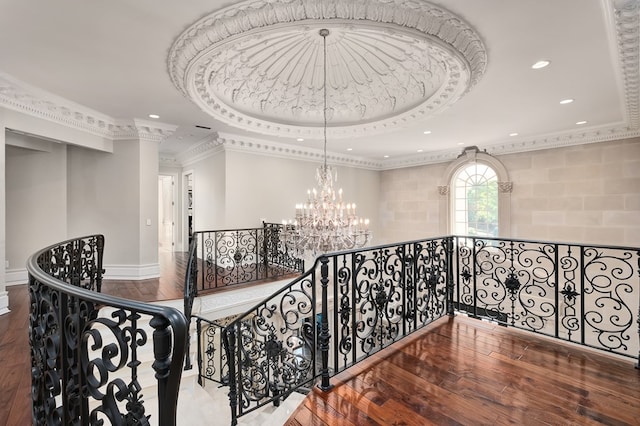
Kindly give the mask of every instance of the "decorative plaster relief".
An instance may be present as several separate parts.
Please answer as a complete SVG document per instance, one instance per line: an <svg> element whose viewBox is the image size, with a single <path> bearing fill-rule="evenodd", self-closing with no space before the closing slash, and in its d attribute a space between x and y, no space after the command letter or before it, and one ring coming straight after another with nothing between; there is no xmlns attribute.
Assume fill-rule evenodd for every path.
<svg viewBox="0 0 640 426"><path fill-rule="evenodd" d="M483 76L487 58L482 41L472 28L450 12L426 2L406 2L382 0L295 0L283 2L249 0L213 13L192 25L174 42L168 57L169 73L176 87L208 113L224 122L269 135L322 138L323 117L323 58L322 39L318 34L319 28L328 28L331 32L327 38L327 72L329 103L329 137L346 137L384 132L434 113L457 101Z"/></svg>
<svg viewBox="0 0 640 426"><path fill-rule="evenodd" d="M497 182L499 191L501 193L511 193L513 189L513 182L509 181L505 182L498 181L500 182Z"/></svg>
<svg viewBox="0 0 640 426"><path fill-rule="evenodd" d="M438 192L440 196L448 196L450 191L450 187L447 185L443 185L445 186L438 186Z"/></svg>
<svg viewBox="0 0 640 426"><path fill-rule="evenodd" d="M620 68L623 76L622 80L624 88L627 117L631 128L638 129L640 126L640 62L639 58L640 54L639 50L640 28L640 2L637 0L615 0L613 4L614 9L618 51L620 60Z"/></svg>

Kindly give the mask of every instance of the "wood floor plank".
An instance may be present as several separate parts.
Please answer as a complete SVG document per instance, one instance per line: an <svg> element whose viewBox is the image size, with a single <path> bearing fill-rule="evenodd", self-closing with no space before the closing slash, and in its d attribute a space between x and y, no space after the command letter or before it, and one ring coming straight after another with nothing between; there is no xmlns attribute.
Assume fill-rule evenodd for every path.
<svg viewBox="0 0 640 426"><path fill-rule="evenodd" d="M338 375L334 388L325 394L318 392L308 395L304 405L308 413L313 413L313 405L318 398L326 400L335 393L344 401L350 401L355 409L362 410L364 415L387 424L411 424L415 419L420 424L513 425L640 425L640 370L634 368L634 361L601 354L532 334L465 317L459 316L438 321L396 345ZM354 417L353 410L343 406L341 410ZM298 418L295 411L289 421ZM407 409L415 413L413 418Z"/></svg>

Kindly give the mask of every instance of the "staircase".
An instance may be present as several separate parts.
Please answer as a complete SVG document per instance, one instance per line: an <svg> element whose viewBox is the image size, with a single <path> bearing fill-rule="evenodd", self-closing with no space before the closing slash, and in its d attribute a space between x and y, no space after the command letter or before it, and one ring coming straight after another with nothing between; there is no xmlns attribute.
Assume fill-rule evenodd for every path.
<svg viewBox="0 0 640 426"><path fill-rule="evenodd" d="M195 321L191 321L190 340L192 351L189 355L194 368L183 371L179 392L177 425L212 424L212 419L216 419L214 424L231 425L231 415L228 395L229 387L203 379L203 386L198 385L198 369L196 356L197 338ZM236 289L197 298L193 308L193 314L210 320L214 320L244 312L252 306L277 290L288 281L284 280L242 289ZM298 393L293 393L278 406L268 405L254 411L239 419L239 425L263 425L278 426L283 425L291 414L303 400L305 395ZM138 355L141 364L138 368L141 388L147 414L157 413L157 384L152 366L154 358L151 345L145 345ZM174 300L152 303L156 305L171 307L183 311L183 300ZM148 318L142 318L139 323L149 337L153 330L148 324ZM100 316L110 317L110 309L105 308L100 311ZM157 425L157 416L153 416L149 419L152 426Z"/></svg>

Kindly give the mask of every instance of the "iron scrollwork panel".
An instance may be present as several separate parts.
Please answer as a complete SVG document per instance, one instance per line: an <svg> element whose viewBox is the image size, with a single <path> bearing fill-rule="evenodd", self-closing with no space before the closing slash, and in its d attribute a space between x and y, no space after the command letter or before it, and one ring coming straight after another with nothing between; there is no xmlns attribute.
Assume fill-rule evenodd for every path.
<svg viewBox="0 0 640 426"><path fill-rule="evenodd" d="M582 257L584 282L584 344L600 348L617 353L629 355L638 354L637 339L632 339L635 313L640 314L640 290L637 277L640 273L634 264L640 269L639 253L628 250L597 248L588 247L583 249Z"/></svg>
<svg viewBox="0 0 640 426"><path fill-rule="evenodd" d="M473 248L463 245L458 247L461 262L458 275L461 279L461 292L459 296L463 306L468 308L473 305L472 314L482 317L489 318L504 324L553 335L557 309L555 295L556 247L551 244L479 239L473 238ZM473 257L469 257L472 249ZM467 262L471 259L471 265Z"/></svg>
<svg viewBox="0 0 640 426"><path fill-rule="evenodd" d="M69 241L51 248L40 255L38 261L51 276L69 284L91 290L101 291L102 275L104 272L102 268L102 261L104 246L104 236L100 235L94 235Z"/></svg>
<svg viewBox="0 0 640 426"><path fill-rule="evenodd" d="M204 355L203 364L201 369L203 377L221 384L228 385L228 379L229 369L226 351L223 349L222 337L223 327L207 321L202 327L201 344L204 349Z"/></svg>
<svg viewBox="0 0 640 426"><path fill-rule="evenodd" d="M334 345L333 357L336 371L341 371L387 346L445 314L447 305L447 239L435 239L334 256L334 270L333 291L336 314L333 323L334 332L338 340Z"/></svg>
<svg viewBox="0 0 640 426"><path fill-rule="evenodd" d="M315 357L313 347L316 337L316 330L312 326L315 316L313 281L307 278L294 283L247 315L237 320L227 327L236 327L238 338L236 353L237 358L238 408L241 415L289 393L314 379L315 373Z"/></svg>
<svg viewBox="0 0 640 426"><path fill-rule="evenodd" d="M99 403L89 413L91 423L96 424L107 419L109 424L148 424L150 416L146 414L141 391L142 387L138 380L138 368L140 364L137 353L149 340L146 331L139 326L141 315L137 312L118 309L110 313L109 317L100 317L88 322L82 334L81 367L86 378L85 394ZM124 369L129 368L128 374Z"/></svg>
<svg viewBox="0 0 640 426"><path fill-rule="evenodd" d="M219 282L217 286L224 286L258 280L261 266L258 251L262 246L262 242L259 237L257 228L250 230L222 231L216 233L215 245L216 255L216 264L215 266Z"/></svg>
<svg viewBox="0 0 640 426"><path fill-rule="evenodd" d="M414 266L410 279L411 286L408 290L416 292L407 297L408 301L413 304L415 311L414 317L408 315L407 319L415 319L416 330L441 317L446 313L447 303L447 265L448 259L447 249L448 241L444 239L437 239L414 244L413 249Z"/></svg>

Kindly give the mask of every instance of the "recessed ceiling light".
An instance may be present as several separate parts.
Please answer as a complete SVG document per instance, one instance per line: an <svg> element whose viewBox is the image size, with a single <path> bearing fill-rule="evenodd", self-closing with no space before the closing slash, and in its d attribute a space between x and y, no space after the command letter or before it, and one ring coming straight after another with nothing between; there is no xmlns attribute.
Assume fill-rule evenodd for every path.
<svg viewBox="0 0 640 426"><path fill-rule="evenodd" d="M549 65L550 63L550 61L546 60L539 60L530 67L533 69L540 69L545 67Z"/></svg>
<svg viewBox="0 0 640 426"><path fill-rule="evenodd" d="M575 123L577 124L575 125L580 125L585 124L588 122L586 121L579 121Z"/></svg>
<svg viewBox="0 0 640 426"><path fill-rule="evenodd" d="M304 141L304 138L297 138L296 141L300 142Z"/></svg>
<svg viewBox="0 0 640 426"><path fill-rule="evenodd" d="M457 145L464 145L464 142L458 142Z"/></svg>
<svg viewBox="0 0 640 426"><path fill-rule="evenodd" d="M417 152L419 153L423 152L423 149L418 149Z"/></svg>
<svg viewBox="0 0 640 426"><path fill-rule="evenodd" d="M389 158L389 155L385 155L384 158Z"/></svg>
<svg viewBox="0 0 640 426"><path fill-rule="evenodd" d="M560 104L568 104L573 102L575 100L571 99L565 99L560 101Z"/></svg>
<svg viewBox="0 0 640 426"><path fill-rule="evenodd" d="M514 137L514 136L518 136L518 133L517 132L513 132L509 134L509 136Z"/></svg>
<svg viewBox="0 0 640 426"><path fill-rule="evenodd" d="M148 117L151 118L156 119L160 118L159 115L155 114L149 114Z"/></svg>
<svg viewBox="0 0 640 426"><path fill-rule="evenodd" d="M429 130L427 130L423 132L426 136L427 135L433 133Z"/></svg>
<svg viewBox="0 0 640 426"><path fill-rule="evenodd" d="M354 149L350 148L347 148L347 151L351 151Z"/></svg>

